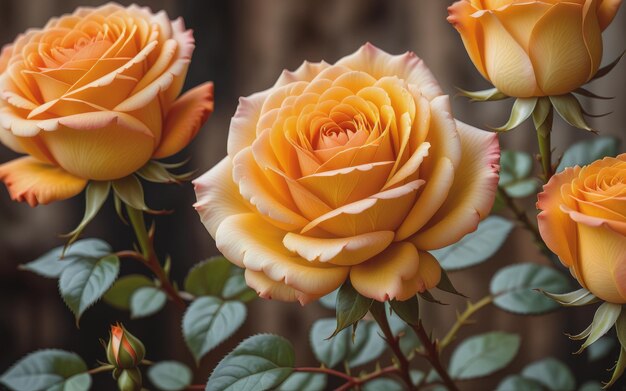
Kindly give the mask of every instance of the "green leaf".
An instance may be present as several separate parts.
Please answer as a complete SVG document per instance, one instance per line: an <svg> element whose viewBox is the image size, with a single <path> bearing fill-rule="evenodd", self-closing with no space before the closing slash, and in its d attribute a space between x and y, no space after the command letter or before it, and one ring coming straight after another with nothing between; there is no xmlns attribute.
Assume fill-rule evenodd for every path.
<svg viewBox="0 0 626 391"><path fill-rule="evenodd" d="M355 367L363 365L375 360L382 355L386 348L386 344L381 336L382 333L376 322L365 320L360 322L355 334L354 343L350 344L348 349L349 351L347 360L350 367ZM348 333L348 329L344 332Z"/></svg>
<svg viewBox="0 0 626 391"><path fill-rule="evenodd" d="M613 157L619 153L619 140L615 138L603 136L595 136L592 139L578 142L569 147L565 152L557 169L557 173L563 171L566 167L581 166L587 165L597 160L608 156Z"/></svg>
<svg viewBox="0 0 626 391"><path fill-rule="evenodd" d="M576 353L580 353L585 349L607 333L615 324L620 314L622 309L621 305L605 302L599 306L594 315L589 334L586 340L581 347Z"/></svg>
<svg viewBox="0 0 626 391"><path fill-rule="evenodd" d="M499 187L503 189L510 197L521 198L534 194L539 189L539 184L536 178L531 177L533 170L534 161L531 155L523 152L507 150L502 151L500 162L500 172Z"/></svg>
<svg viewBox="0 0 626 391"><path fill-rule="evenodd" d="M110 192L111 184L110 182L91 181L88 185L85 192L85 211L83 219L74 230L67 234L63 235L65 237L69 237L68 245L76 241L76 240L89 223L93 220L107 199Z"/></svg>
<svg viewBox="0 0 626 391"><path fill-rule="evenodd" d="M60 390L83 391L89 390L91 383L91 376L86 373L88 369L83 360L77 354L55 349L49 349L31 353L16 363L0 377L0 382L13 391L19 391Z"/></svg>
<svg viewBox="0 0 626 391"><path fill-rule="evenodd" d="M522 372L521 375L525 378L534 380L541 384L549 390L554 391L574 391L576 384L574 376L568 367L563 363L553 358L547 358L533 363L525 367Z"/></svg>
<svg viewBox="0 0 626 391"><path fill-rule="evenodd" d="M296 372L298 373L293 373L278 387L277 391L324 391L326 388L327 379L325 374L320 373L316 373Z"/></svg>
<svg viewBox="0 0 626 391"><path fill-rule="evenodd" d="M207 353L231 336L244 323L247 313L247 309L243 303L236 301L224 301L215 297L205 296L194 300L185 313L183 319L183 334L187 345L197 362Z"/></svg>
<svg viewBox="0 0 626 391"><path fill-rule="evenodd" d="M100 258L110 254L112 250L107 243L99 239L84 239L76 242L66 249L65 253L63 256L64 246L58 247L50 251L33 261L24 265L20 265L19 269L30 271L48 278L58 278L66 267L78 259L85 258Z"/></svg>
<svg viewBox="0 0 626 391"><path fill-rule="evenodd" d="M569 286L569 279L560 272L547 266L531 263L523 263L506 267L498 271L491 280L490 291L494 298L494 304L504 310L519 314L541 314L559 308L558 304L534 289L542 289L560 292L567 290Z"/></svg>
<svg viewBox="0 0 626 391"><path fill-rule="evenodd" d="M515 128L522 124L526 120L531 116L536 106L537 102L537 98L517 98L512 108L510 117L506 124L500 127L493 128L494 131L501 132L505 132Z"/></svg>
<svg viewBox="0 0 626 391"><path fill-rule="evenodd" d="M136 290L132 295L130 301L131 318L135 319L149 316L154 314L163 308L167 300L167 295L161 289L150 286L142 287Z"/></svg>
<svg viewBox="0 0 626 391"><path fill-rule="evenodd" d="M276 335L262 334L248 338L240 344L218 364L208 380L206 387L206 391L262 391L274 389L292 374L295 359L292 345L285 339Z"/></svg>
<svg viewBox="0 0 626 391"><path fill-rule="evenodd" d="M587 348L588 361L590 362L597 361L606 357L612 350L616 346L615 339L608 337L603 337Z"/></svg>
<svg viewBox="0 0 626 391"><path fill-rule="evenodd" d="M332 336L334 332L336 323L335 319L329 318L317 320L313 325L310 334L310 343L314 354L318 361L322 362L328 367L333 367L347 358L349 354L349 350L352 343L351 335L349 330L344 330L336 335Z"/></svg>
<svg viewBox="0 0 626 391"><path fill-rule="evenodd" d="M480 91L469 91L458 88L459 92L459 95L469 98L473 102L495 101L505 99L510 97L502 93L496 88L489 89Z"/></svg>
<svg viewBox="0 0 626 391"><path fill-rule="evenodd" d="M574 127L593 132L593 129L587 124L583 114L583 110L577 98L572 94L565 94L567 95L553 96L549 97L555 110L567 123Z"/></svg>
<svg viewBox="0 0 626 391"><path fill-rule="evenodd" d="M452 271L466 268L477 265L493 256L504 243L509 234L514 227L514 224L503 218L495 216L490 216L480 223L476 231L467 235L458 242L442 249L431 251L431 253L439 262L442 268L448 271Z"/></svg>
<svg viewBox="0 0 626 391"><path fill-rule="evenodd" d="M151 209L145 204L144 197L144 193L142 185L138 178L133 175L131 175L124 178L118 179L112 183L115 193L123 203L135 209L153 214L160 214L167 213L164 211L156 211Z"/></svg>
<svg viewBox="0 0 626 391"><path fill-rule="evenodd" d="M558 303L563 306L582 306L591 304L595 303L600 300L590 292L583 288L579 289L579 290L567 293L560 294L552 293L541 290L539 291Z"/></svg>
<svg viewBox="0 0 626 391"><path fill-rule="evenodd" d="M366 383L361 389L364 391L382 391L380 390L389 391L405 391L405 385L396 380L389 378L378 378L373 380Z"/></svg>
<svg viewBox="0 0 626 391"><path fill-rule="evenodd" d="M186 291L196 296L221 296L223 290L226 282L230 274L231 264L225 257L217 256L196 264L189 272L184 282L184 287Z"/></svg>
<svg viewBox="0 0 626 391"><path fill-rule="evenodd" d="M257 293L247 285L243 274L237 273L230 276L227 280L224 286L222 293L222 298L229 300L236 300L244 302L250 302L258 297Z"/></svg>
<svg viewBox="0 0 626 391"><path fill-rule="evenodd" d="M336 290L320 298L318 302L324 307L328 309L335 310L338 291L338 289L336 289Z"/></svg>
<svg viewBox="0 0 626 391"><path fill-rule="evenodd" d="M63 271L59 280L59 291L64 301L75 315L77 324L83 312L97 301L106 292L116 279L119 271L119 258L114 255L108 255L100 259L94 258L81 258L76 260Z"/></svg>
<svg viewBox="0 0 626 391"><path fill-rule="evenodd" d="M175 361L163 361L150 366L148 370L148 377L154 386L160 390L169 391L176 391L185 390L191 383L193 379L192 371L185 364Z"/></svg>
<svg viewBox="0 0 626 391"><path fill-rule="evenodd" d="M408 300L404 301L391 300L389 303L393 312L399 316L403 321L411 325L418 325L420 320L419 313L419 302L416 295Z"/></svg>
<svg viewBox="0 0 626 391"><path fill-rule="evenodd" d="M340 288L337 296L336 313L336 328L333 334L333 336L342 330L354 324L363 318L368 312L373 301L373 299L364 297L355 290L348 280Z"/></svg>
<svg viewBox="0 0 626 391"><path fill-rule="evenodd" d="M131 297L136 290L140 288L154 286L153 281L143 275L133 274L119 278L103 296L103 300L108 304L122 310L130 310Z"/></svg>
<svg viewBox="0 0 626 391"><path fill-rule="evenodd" d="M518 352L520 345L520 338L518 335L501 332L491 332L469 338L463 341L456 349L452 355L449 367L449 373L455 379L467 379L485 376L493 373L505 367L511 362Z"/></svg>
<svg viewBox="0 0 626 391"><path fill-rule="evenodd" d="M532 379L528 379L518 375L510 375L501 381L495 391L543 391L543 387L538 383Z"/></svg>

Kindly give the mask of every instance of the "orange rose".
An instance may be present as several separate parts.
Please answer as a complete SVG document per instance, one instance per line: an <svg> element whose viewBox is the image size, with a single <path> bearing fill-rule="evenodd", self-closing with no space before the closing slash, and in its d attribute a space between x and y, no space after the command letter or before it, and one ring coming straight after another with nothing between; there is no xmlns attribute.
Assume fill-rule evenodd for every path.
<svg viewBox="0 0 626 391"><path fill-rule="evenodd" d="M0 179L5 182L13 199L27 202L33 206L71 197L81 192L88 180L114 180L130 175L152 159L166 157L178 152L189 143L213 109L213 86L209 83L197 87L178 99L194 47L192 32L185 29L183 20L170 21L165 13L152 14L149 9L132 6L124 8L114 3L98 8L79 8L72 14L50 20L44 29L29 30L3 49L0 60L0 141L16 152L30 155L0 166Z"/></svg>
<svg viewBox="0 0 626 391"><path fill-rule="evenodd" d="M626 153L614 158L605 158L582 168L578 167L570 168L556 175L544 186L544 190L538 197L537 207L542 210L538 217L540 232L547 245L560 259L582 286L598 297L608 302L622 304L626 303Z"/></svg>
<svg viewBox="0 0 626 391"><path fill-rule="evenodd" d="M525 97L559 95L570 93L591 79L597 71L602 57L602 41L601 32L612 22L622 0L459 0L450 7L448 20L459 32L472 61L481 74L503 93L515 97Z"/></svg>
<svg viewBox="0 0 626 391"><path fill-rule="evenodd" d="M448 96L444 96L430 71L412 52L393 57L369 44L334 64L305 62L296 72L284 72L272 88L242 99L231 123L227 157L195 182L201 219L223 253L232 262L245 269L246 282L263 297L305 303L333 291L348 278L357 291L376 300L405 299L437 285L441 271L438 263L427 251L454 243L476 228L479 220L488 214L495 198L499 152L497 136L453 120Z"/></svg>

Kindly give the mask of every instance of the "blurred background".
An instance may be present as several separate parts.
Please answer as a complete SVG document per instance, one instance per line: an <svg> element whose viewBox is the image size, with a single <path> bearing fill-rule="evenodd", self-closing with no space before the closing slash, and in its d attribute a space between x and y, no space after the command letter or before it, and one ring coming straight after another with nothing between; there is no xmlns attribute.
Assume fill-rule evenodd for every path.
<svg viewBox="0 0 626 391"><path fill-rule="evenodd" d="M333 62L369 41L394 55L410 50L422 57L448 93L454 95L456 86L471 90L490 88L472 65L455 30L445 20L451 0L151 0L138 0L139 4L166 10L172 19L181 15L194 32L197 45L185 88L210 80L215 82L215 112L195 141L181 156L191 156L189 167L204 173L225 155L228 127L239 97L270 87L284 68L295 69L305 60ZM146 344L150 360L176 359L193 366L193 359L186 349L181 335L180 312L172 304L155 316L131 322L127 314L100 303L85 313L77 330L72 315L58 295L56 283L16 268L64 242L58 235L72 230L83 215L83 197L32 209L25 205L11 202L4 186L0 190L0 372L27 353L41 348L60 348L77 352L92 366L105 357L97 338L107 338L110 323L121 321ZM619 354L616 348L605 360L589 363L585 354L572 356L577 347L563 332L579 332L591 321L592 313L587 310L563 310L541 317L520 317L489 307L478 315L479 324L462 328L461 337L487 330L499 330L522 333L524 346L512 365L493 379L462 383L463 390L490 390L507 373L517 373L526 363L550 355L566 360L580 380L609 380L607 370ZM217 253L213 241L200 222L192 206L195 200L191 183L180 186L147 186L148 206L159 209L176 209L175 215L157 217L157 249L161 255L170 254L173 260L172 277L181 284L189 268L197 262ZM196 371L196 383L204 383L215 363L246 336L261 332L272 332L285 336L295 344L298 365L315 365L308 343L308 329L315 319L334 315L315 303L302 308L298 305L256 300L250 307L248 322L236 335L209 355ZM524 261L548 263L533 246L531 236L521 228L517 228L505 246L489 261L475 268L450 275L458 289L475 300L488 293L488 282L495 270L503 265ZM50 17L70 12L79 5L98 5L105 2L82 0L0 0L0 44L10 43L17 34L28 28L43 26ZM585 106L594 114L613 112L606 117L590 120L594 128L625 141L626 103L626 61L622 61L609 76L593 83L589 88L600 95L616 96L612 101L586 101ZM454 113L459 119L479 127L502 125L507 119L511 101L474 104L457 97L453 102ZM108 203L83 236L104 238L118 250L132 247L132 231L115 216L112 203ZM463 310L465 302L442 294L449 307L426 307L422 312L427 326L439 337L454 321L454 307ZM626 11L623 6L615 21L604 34L606 64L623 52L626 29ZM503 147L537 153L535 132L527 124L501 137ZM557 122L553 143L559 155L572 142L594 136ZM107 375L98 375L93 389L113 389L113 383ZM145 271L130 261L122 264L122 273ZM7 148L0 148L0 163L16 157ZM528 200L526 207L533 211L534 200Z"/></svg>

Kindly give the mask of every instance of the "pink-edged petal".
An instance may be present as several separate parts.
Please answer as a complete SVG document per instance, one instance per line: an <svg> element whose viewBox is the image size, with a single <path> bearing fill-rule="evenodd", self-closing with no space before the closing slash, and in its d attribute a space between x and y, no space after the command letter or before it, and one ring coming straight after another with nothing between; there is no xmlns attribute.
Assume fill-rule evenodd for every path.
<svg viewBox="0 0 626 391"><path fill-rule="evenodd" d="M229 157L233 158L243 149L252 145L256 138L257 134L256 128L259 120L262 107L267 97L271 93L271 89L256 93L248 97L243 97L239 99L239 104L230 124L227 149Z"/></svg>
<svg viewBox="0 0 626 391"><path fill-rule="evenodd" d="M482 26L477 19L472 16L477 10L471 3L465 0L460 0L452 4L448 9L448 14L447 21L452 24L461 36L463 43L470 58L479 72L487 79L488 79L485 63L483 56L484 50L484 32Z"/></svg>
<svg viewBox="0 0 626 391"><path fill-rule="evenodd" d="M4 164L0 165L0 180L4 182L13 200L21 202L26 202L32 207L42 204L48 204L55 201L64 200L75 196L81 192L87 184L87 180L71 175L59 167L49 165L41 162L31 157L22 157Z"/></svg>
<svg viewBox="0 0 626 391"><path fill-rule="evenodd" d="M342 266L349 266L361 263L383 251L393 240L394 234L392 231L380 231L367 233L351 237L341 238L320 238L301 235L294 233L289 233L284 237L283 242L284 246L289 250L312 262L315 261L326 262Z"/></svg>
<svg viewBox="0 0 626 391"><path fill-rule="evenodd" d="M232 179L232 162L230 157L225 157L209 171L194 181L195 190L197 201L194 206L200 215L201 220L212 237L216 238L216 232L219 226L224 219L232 215L244 213L250 213L251 210L239 193L239 191Z"/></svg>
<svg viewBox="0 0 626 391"><path fill-rule="evenodd" d="M198 132L213 111L214 104L213 97L213 83L208 82L192 89L180 97L172 106L167 114L163 130L161 143L153 155L154 158L162 158L173 155L188 145Z"/></svg>
<svg viewBox="0 0 626 391"><path fill-rule="evenodd" d="M233 215L223 220L217 230L216 239L216 245L226 258L241 267L263 273L272 281L281 282L301 292L311 295L325 295L340 286L346 279L348 272L348 268L320 262L310 262L291 252L283 246L282 241L287 232L281 230L275 227L256 214L250 213Z"/></svg>
<svg viewBox="0 0 626 391"><path fill-rule="evenodd" d="M429 222L427 226L410 239L420 250L428 250L440 248L456 242L468 233L475 230L479 221L487 216L494 202L497 188L500 152L498 139L496 133L486 132L457 121L462 148L462 156L460 164L455 173L454 182L449 192L445 202ZM434 176L431 180L437 180Z"/></svg>
<svg viewBox="0 0 626 391"><path fill-rule="evenodd" d="M349 67L354 70L367 72L376 79L380 79L386 76L395 76L406 81L407 83L416 85L423 95L430 100L443 93L438 83L431 72L426 66L421 59L411 52L400 55L392 55L384 51L369 43L367 43L351 55L345 57L338 61L335 65Z"/></svg>
<svg viewBox="0 0 626 391"><path fill-rule="evenodd" d="M305 61L299 68L293 71L284 70L276 82L273 88L284 86L294 82L303 81L310 82L316 77L324 70L330 66L329 64L323 61L315 63Z"/></svg>
<svg viewBox="0 0 626 391"><path fill-rule="evenodd" d="M262 272L256 272L246 268L245 275L246 282L250 288L255 290L260 297L269 300L276 300L288 302L298 301L302 306L320 298L323 295L310 295L297 290L289 286L282 282L277 282L270 279Z"/></svg>
<svg viewBox="0 0 626 391"><path fill-rule="evenodd" d="M556 254L564 265L571 268L577 264L577 234L576 223L565 213L561 210L561 206L565 203L562 196L561 188L565 186L570 186L571 181L577 177L580 171L580 167L567 168L562 172L553 176L538 195L537 209L541 210L537 218L539 230L544 241L550 250Z"/></svg>

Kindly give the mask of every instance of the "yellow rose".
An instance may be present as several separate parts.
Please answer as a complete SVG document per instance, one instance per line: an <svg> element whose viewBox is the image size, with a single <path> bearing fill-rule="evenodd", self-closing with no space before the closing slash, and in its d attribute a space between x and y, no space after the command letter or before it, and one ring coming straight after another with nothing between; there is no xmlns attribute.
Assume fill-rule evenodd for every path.
<svg viewBox="0 0 626 391"><path fill-rule="evenodd" d="M381 301L392 299L404 300L438 284L441 272L438 262L427 251L449 245L475 229L480 219L488 214L494 200L498 176L499 144L496 136L453 120L448 96L443 95L434 77L421 60L412 53L392 56L368 44L335 64L306 62L295 72L284 72L272 88L242 99L231 123L228 144L228 156L195 182L198 201L196 207L209 233L215 238L218 248L232 262L244 268L247 283L263 297L305 303L333 291L349 278L355 289L363 295Z"/></svg>
<svg viewBox="0 0 626 391"><path fill-rule="evenodd" d="M114 3L97 8L79 8L72 14L50 20L45 28L29 30L3 49L0 59L0 141L14 151L29 155L0 166L0 179L5 182L13 199L27 202L33 206L71 197L81 192L89 180L113 180L128 176L146 164L150 159L167 157L183 149L195 135L213 108L213 85L209 83L197 87L178 99L194 47L192 32L186 29L182 20L170 21L164 11L153 15L149 9L132 6L124 8Z"/></svg>
<svg viewBox="0 0 626 391"><path fill-rule="evenodd" d="M622 304L626 303L626 153L614 158L605 158L582 168L578 167L570 168L552 177L538 197L537 207L543 211L538 215L539 228L542 236L547 245L560 259L582 286L598 297L608 302Z"/></svg>
<svg viewBox="0 0 626 391"><path fill-rule="evenodd" d="M460 34L470 58L480 73L504 94L515 97L562 95L573 91L591 79L598 70L602 56L602 41L601 32L612 22L622 0L459 0L450 7L448 21L453 24Z"/></svg>

